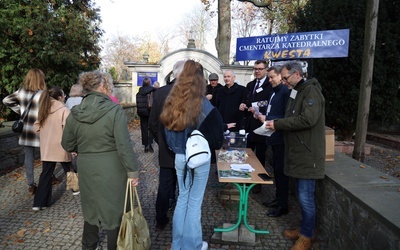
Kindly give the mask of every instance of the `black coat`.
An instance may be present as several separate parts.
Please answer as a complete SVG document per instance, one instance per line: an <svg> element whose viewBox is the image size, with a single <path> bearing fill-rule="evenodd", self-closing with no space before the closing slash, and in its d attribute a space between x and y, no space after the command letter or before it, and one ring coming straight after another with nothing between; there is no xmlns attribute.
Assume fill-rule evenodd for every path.
<svg viewBox="0 0 400 250"><path fill-rule="evenodd" d="M206 87L206 95L211 94L213 96L211 100L210 101L213 106L216 106L216 98L217 100L216 96L218 92L219 89L223 87L219 82L215 87L214 87L209 84Z"/></svg>
<svg viewBox="0 0 400 250"><path fill-rule="evenodd" d="M137 114L142 117L148 117L150 114L150 109L148 106L148 94L155 91L155 88L150 86L142 86L144 87L140 87L138 92L136 95Z"/></svg>
<svg viewBox="0 0 400 250"><path fill-rule="evenodd" d="M159 148L159 152L158 156L160 167L169 168L174 168L175 154L169 148L166 142L164 129L164 125L162 123L159 118L161 114L163 109L164 103L169 93L173 86L174 80L170 84L157 89L153 94L153 104L150 112L149 123L149 127L150 131L153 135L155 140L158 144Z"/></svg>
<svg viewBox="0 0 400 250"><path fill-rule="evenodd" d="M242 127L243 112L239 110L240 103L241 103L246 90L244 86L239 85L235 83L231 88L224 86L218 90L216 102L216 107L219 111L223 119L224 124L232 123L236 123L236 127L229 130L235 131L239 131Z"/></svg>
<svg viewBox="0 0 400 250"><path fill-rule="evenodd" d="M272 86L269 82L267 77L261 85L262 91L258 92L254 92L254 88L256 83L256 79L248 83L246 87L246 93L243 98L242 102L246 104L247 107L251 107L253 102L264 101L268 101L272 93ZM249 133L248 137L248 141L253 142L265 142L265 136L258 135L253 132L256 128L260 127L263 124L259 120L254 118L251 112L246 111L243 119L244 129ZM261 113L265 114L267 105L259 108L260 112Z"/></svg>

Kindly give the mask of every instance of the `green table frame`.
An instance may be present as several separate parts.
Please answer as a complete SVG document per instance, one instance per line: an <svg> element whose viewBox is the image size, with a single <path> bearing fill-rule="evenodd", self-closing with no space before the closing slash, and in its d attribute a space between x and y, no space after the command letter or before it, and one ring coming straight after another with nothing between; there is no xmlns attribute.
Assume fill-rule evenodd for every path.
<svg viewBox="0 0 400 250"><path fill-rule="evenodd" d="M243 220L243 223L248 230L253 233L260 234L267 234L271 233L267 230L257 230L250 227L247 221L248 203L248 199L250 190L257 184L253 183L249 185L246 185L246 183L232 183L238 188L240 195L239 210L238 219L236 223L236 224L231 227L227 228L216 228L215 227L214 232L229 232L234 230L239 227Z"/></svg>

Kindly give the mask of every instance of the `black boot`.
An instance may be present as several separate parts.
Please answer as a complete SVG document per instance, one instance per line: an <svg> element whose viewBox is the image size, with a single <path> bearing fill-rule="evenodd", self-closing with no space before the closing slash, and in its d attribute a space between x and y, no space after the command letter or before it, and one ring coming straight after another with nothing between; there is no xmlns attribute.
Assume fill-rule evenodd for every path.
<svg viewBox="0 0 400 250"><path fill-rule="evenodd" d="M150 144L148 147L148 152L153 153L154 153L154 150Z"/></svg>
<svg viewBox="0 0 400 250"><path fill-rule="evenodd" d="M147 146L145 146L144 153L148 153L149 151L149 147Z"/></svg>

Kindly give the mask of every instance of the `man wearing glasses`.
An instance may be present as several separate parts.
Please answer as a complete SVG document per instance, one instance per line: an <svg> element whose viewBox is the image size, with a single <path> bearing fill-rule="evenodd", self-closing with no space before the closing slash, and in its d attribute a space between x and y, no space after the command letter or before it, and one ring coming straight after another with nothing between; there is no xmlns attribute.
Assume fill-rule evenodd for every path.
<svg viewBox="0 0 400 250"><path fill-rule="evenodd" d="M251 148L255 153L258 159L265 168L266 152L265 136L258 135L253 132L256 128L260 127L263 123L257 119L257 115L261 113L265 113L268 103L269 98L272 92L272 87L267 76L267 69L268 63L264 60L257 60L254 65L254 73L255 79L247 84L246 88L246 92L239 107L239 111L246 111L244 117L243 124L245 130L249 133L247 139L247 148ZM261 185L258 185L253 188L253 193L261 193Z"/></svg>
<svg viewBox="0 0 400 250"><path fill-rule="evenodd" d="M316 179L324 179L325 173L325 101L321 91L321 87L319 83L315 78L305 81L303 78L303 70L301 64L297 62L290 62L283 66L281 72L281 76L284 83L292 89L286 108L285 117L281 119L267 120L266 128L284 132L285 150L285 162L284 171L286 175L295 179L298 197L302 211L302 218L301 227L293 230L289 229L284 231L284 236L293 240L297 240L292 249L310 249L311 245L311 239L314 233L316 214L315 200L314 196Z"/></svg>

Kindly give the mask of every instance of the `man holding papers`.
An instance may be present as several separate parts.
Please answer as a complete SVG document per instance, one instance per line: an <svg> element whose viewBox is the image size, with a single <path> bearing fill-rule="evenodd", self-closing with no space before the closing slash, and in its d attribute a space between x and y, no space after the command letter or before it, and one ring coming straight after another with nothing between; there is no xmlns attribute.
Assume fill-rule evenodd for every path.
<svg viewBox="0 0 400 250"><path fill-rule="evenodd" d="M274 209L268 212L266 216L273 217L279 217L288 213L288 193L289 179L284 172L284 154L285 148L284 144L283 133L279 131L276 131L269 136L266 136L266 145L271 145L273 156L272 166L274 170L274 174L276 187L276 199L264 202L263 205L270 207L274 207ZM273 91L268 103L265 117L264 115L259 116L261 121L278 119L284 117L287 102L289 98L290 92L287 86L281 83L280 67L272 66L267 70L268 78L272 86Z"/></svg>
<svg viewBox="0 0 400 250"><path fill-rule="evenodd" d="M284 231L284 236L290 239L297 240L292 249L310 249L316 221L315 188L316 180L325 178L325 100L321 92L321 84L314 78L307 80L303 80L303 69L301 64L296 62L289 62L282 67L281 76L286 85L292 89L285 113L285 117L281 119L267 120L266 128L273 129L277 131L284 131L285 147L285 173L289 176L294 178L296 183L298 198L301 205L302 213L301 227L293 230L288 229Z"/></svg>

